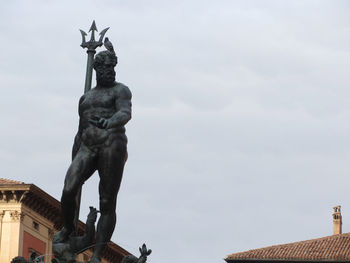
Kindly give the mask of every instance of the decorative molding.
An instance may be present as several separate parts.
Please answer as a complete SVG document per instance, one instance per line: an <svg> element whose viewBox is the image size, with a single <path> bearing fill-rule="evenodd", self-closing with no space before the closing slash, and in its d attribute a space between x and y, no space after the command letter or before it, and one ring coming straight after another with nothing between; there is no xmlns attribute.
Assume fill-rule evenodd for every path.
<svg viewBox="0 0 350 263"><path fill-rule="evenodd" d="M0 210L0 220L1 222L5 214L5 210Z"/></svg>
<svg viewBox="0 0 350 263"><path fill-rule="evenodd" d="M54 236L54 234L55 232L51 229L49 227L48 231L48 235L50 240L52 240Z"/></svg>
<svg viewBox="0 0 350 263"><path fill-rule="evenodd" d="M26 195L29 191L17 190L1 190L0 193L0 202L4 202L8 203L9 202L20 203L24 199Z"/></svg>
<svg viewBox="0 0 350 263"><path fill-rule="evenodd" d="M7 198L6 191L2 190L0 192L0 200L3 201L7 202Z"/></svg>
<svg viewBox="0 0 350 263"><path fill-rule="evenodd" d="M13 222L14 221L19 221L23 222L23 221L25 214L20 212L16 210L17 211L10 211L10 216Z"/></svg>
<svg viewBox="0 0 350 263"><path fill-rule="evenodd" d="M19 200L19 202L23 202L22 201L26 196L29 192L30 191L24 191L20 197Z"/></svg>

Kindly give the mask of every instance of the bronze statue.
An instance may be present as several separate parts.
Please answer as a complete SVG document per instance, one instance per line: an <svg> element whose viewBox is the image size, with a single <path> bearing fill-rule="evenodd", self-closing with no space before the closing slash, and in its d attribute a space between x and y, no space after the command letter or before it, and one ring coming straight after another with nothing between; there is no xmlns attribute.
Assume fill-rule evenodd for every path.
<svg viewBox="0 0 350 263"><path fill-rule="evenodd" d="M83 41L81 47L87 48L88 60L86 73L84 94L79 101L79 129L74 141L72 152L72 162L66 174L61 200L61 205L64 227L53 237L52 248L54 256L51 263L78 263L75 259L77 255L89 248L94 247L94 253L89 263L100 263L103 251L112 236L116 222L116 208L117 196L121 182L125 163L127 159L127 139L124 127L131 118L131 93L127 86L115 81L115 72L114 68L117 64L118 60L111 42L107 38L102 42L104 36L108 28L101 31L99 40L95 42L96 25L94 21L90 29L92 38L86 42L86 33L80 29ZM77 236L77 225L79 214L81 188L85 181L89 179L95 171L98 171L100 179L99 188L100 212L91 207L86 223L85 235ZM139 249L141 255L138 258L132 255L128 255L123 258L122 263L145 263L151 252L144 243ZM30 257L29 262L43 262L44 255L37 256L34 252ZM96 72L96 86L91 90L91 83L93 68ZM28 263L23 257L14 257L11 263ZM107 51L100 52L94 57L97 47L102 46L103 43ZM101 213L97 226L97 230L95 233L95 223L98 211Z"/></svg>
<svg viewBox="0 0 350 263"><path fill-rule="evenodd" d="M79 194L79 191L84 182L97 170L100 178L99 188L100 202L100 211L101 215L98 222L96 236L96 244L93 255L90 262L96 263L101 261L102 252L109 241L113 233L116 221L116 206L117 196L122 178L124 166L127 159L127 139L124 126L131 118L131 93L128 87L121 83L115 81L115 72L114 68L117 63L117 57L110 41L106 38L105 45L108 50L97 53L93 61L93 67L96 72L96 79L97 85L93 89L89 90L80 98L79 105L79 113L80 119L78 132L75 138L72 154L72 162L67 172L61 199L64 226L60 232L55 237L57 242L64 242L68 240L70 235L75 233L75 228L74 219L78 206L76 200Z"/></svg>

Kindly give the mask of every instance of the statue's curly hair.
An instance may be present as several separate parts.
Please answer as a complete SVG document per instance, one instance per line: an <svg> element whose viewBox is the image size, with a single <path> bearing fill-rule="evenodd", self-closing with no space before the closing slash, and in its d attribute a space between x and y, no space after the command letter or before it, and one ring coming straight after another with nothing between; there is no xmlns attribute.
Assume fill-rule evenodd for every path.
<svg viewBox="0 0 350 263"><path fill-rule="evenodd" d="M118 63L118 59L114 52L112 52L107 50L99 52L95 57L94 62L94 69L97 66L102 65L105 60L108 56L111 59L114 64L114 66Z"/></svg>

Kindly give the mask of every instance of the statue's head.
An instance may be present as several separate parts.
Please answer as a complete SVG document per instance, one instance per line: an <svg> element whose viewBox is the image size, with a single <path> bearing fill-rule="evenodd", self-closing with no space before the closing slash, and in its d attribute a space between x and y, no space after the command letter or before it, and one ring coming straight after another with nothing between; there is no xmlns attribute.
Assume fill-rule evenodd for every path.
<svg viewBox="0 0 350 263"><path fill-rule="evenodd" d="M116 74L114 68L118 62L117 57L114 52L113 52L106 50L98 53L95 57L93 66L96 72L96 77L97 85L106 86L112 86L114 83Z"/></svg>

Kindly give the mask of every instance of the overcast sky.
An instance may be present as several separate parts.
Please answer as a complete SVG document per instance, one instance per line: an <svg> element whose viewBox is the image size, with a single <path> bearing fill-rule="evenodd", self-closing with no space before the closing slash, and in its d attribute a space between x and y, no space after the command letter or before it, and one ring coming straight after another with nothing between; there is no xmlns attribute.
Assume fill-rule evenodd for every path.
<svg viewBox="0 0 350 263"><path fill-rule="evenodd" d="M129 142L129 155L118 200L117 214L118 222L112 240L137 256L140 245L144 242L153 250L148 262L160 263L199 262L205 263L222 262L226 254L272 245L332 235L332 207L339 204L343 207L343 232L350 232L350 44L350 1L325 1L231 1L182 0L116 1L3 1L0 10L0 79L2 94L0 98L1 123L0 142L1 177L33 183L60 200L65 173L70 163L71 149L78 124L77 103L83 92L87 54L80 46L81 36L78 29L88 30L94 18L99 30L110 27L106 35L113 43L118 56L117 79L130 87L133 94L133 118L127 126ZM84 185L81 218L84 222L89 205L98 206L98 175L96 174Z"/></svg>

